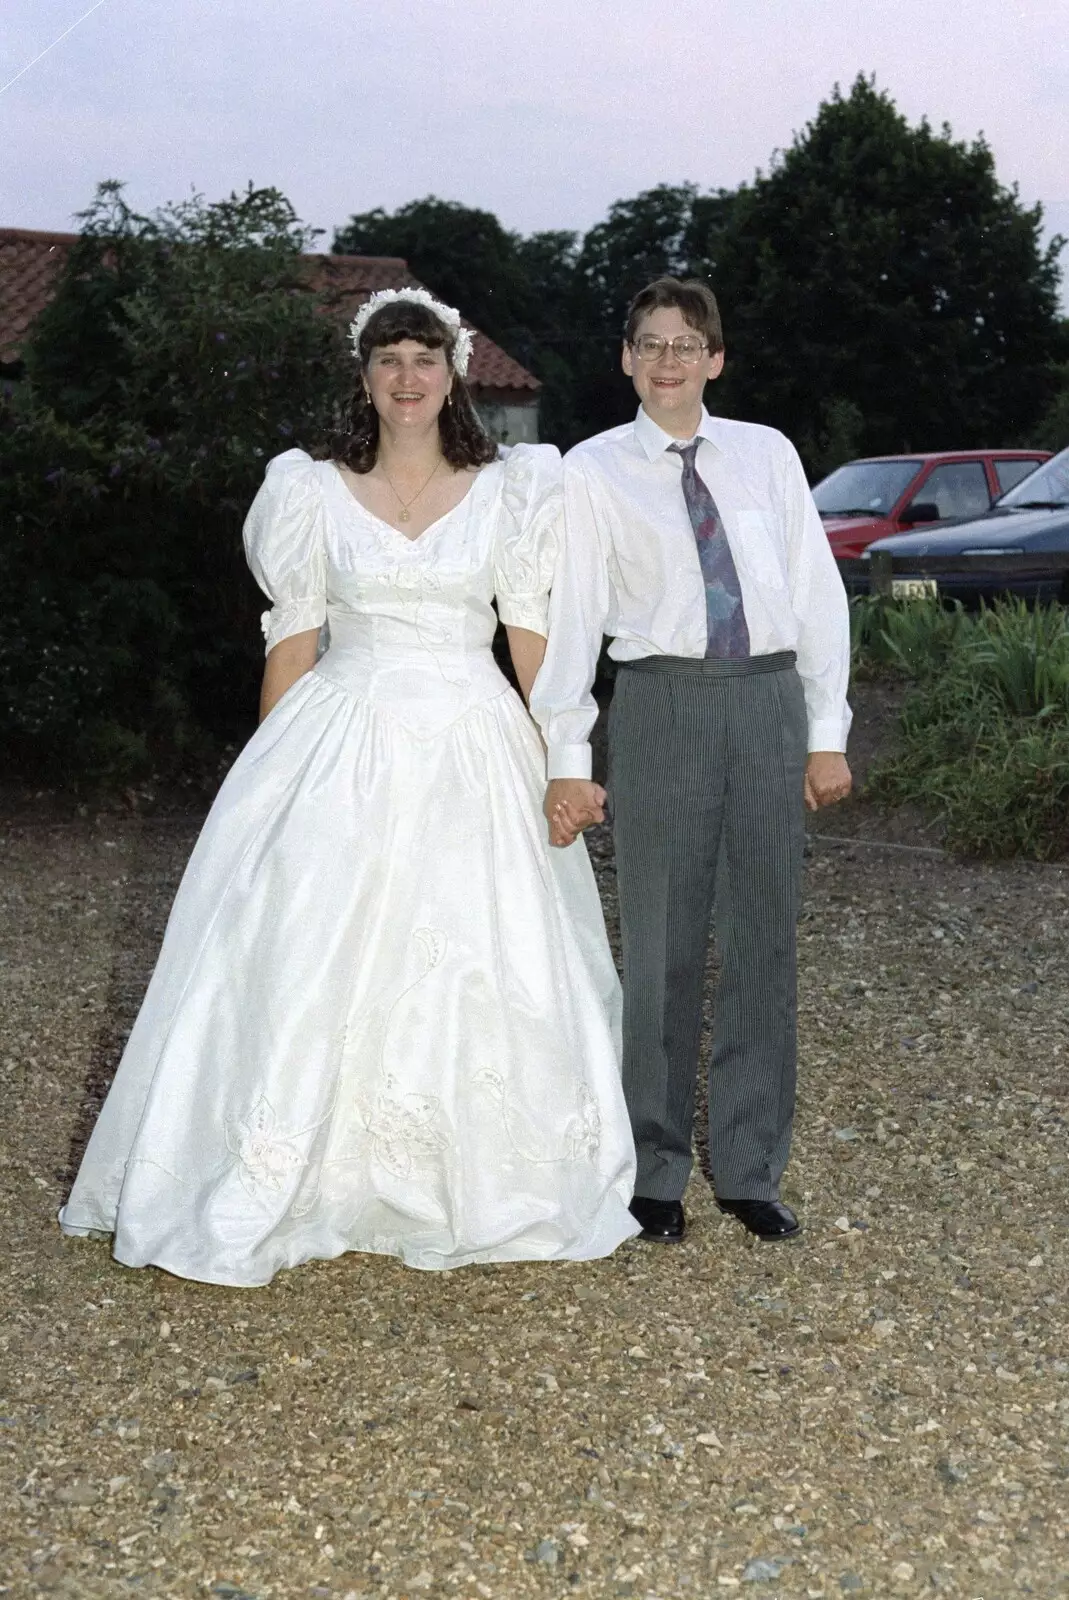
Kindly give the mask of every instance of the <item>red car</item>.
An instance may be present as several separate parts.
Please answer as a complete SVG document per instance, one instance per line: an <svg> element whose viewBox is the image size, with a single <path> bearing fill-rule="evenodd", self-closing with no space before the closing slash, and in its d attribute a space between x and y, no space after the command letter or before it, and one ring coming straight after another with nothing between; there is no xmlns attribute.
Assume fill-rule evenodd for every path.
<svg viewBox="0 0 1069 1600"><path fill-rule="evenodd" d="M998 498L1051 456L1047 450L1012 449L936 452L865 458L843 464L812 489L835 557L842 559L858 558L872 541L926 524L984 515Z"/></svg>

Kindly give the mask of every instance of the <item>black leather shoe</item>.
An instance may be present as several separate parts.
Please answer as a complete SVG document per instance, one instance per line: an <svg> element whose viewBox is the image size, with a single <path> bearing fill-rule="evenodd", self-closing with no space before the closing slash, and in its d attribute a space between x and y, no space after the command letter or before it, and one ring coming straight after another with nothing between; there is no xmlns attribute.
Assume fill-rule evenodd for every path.
<svg viewBox="0 0 1069 1600"><path fill-rule="evenodd" d="M746 1199L728 1199L717 1197L719 1211L732 1215L760 1240L767 1242L777 1242L795 1237L801 1233L801 1225L793 1211L780 1201L773 1201Z"/></svg>
<svg viewBox="0 0 1069 1600"><path fill-rule="evenodd" d="M665 1201L635 1195L630 1203L629 1209L632 1215L642 1226L641 1238L649 1241L667 1243L681 1242L685 1232L685 1218L682 1203L678 1201Z"/></svg>

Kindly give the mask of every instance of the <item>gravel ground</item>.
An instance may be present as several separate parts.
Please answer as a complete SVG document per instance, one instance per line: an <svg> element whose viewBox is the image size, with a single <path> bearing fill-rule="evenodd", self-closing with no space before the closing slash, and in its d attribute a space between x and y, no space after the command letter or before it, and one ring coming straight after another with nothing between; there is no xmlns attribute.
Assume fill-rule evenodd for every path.
<svg viewBox="0 0 1069 1600"><path fill-rule="evenodd" d="M6 1112L0 1143L8 1247L0 1262L1 1593L13 1596L299 1597L596 1597L823 1596L1069 1596L1069 1323L1066 1237L1069 871L1024 866L988 868L823 839L813 842L801 943L801 1099L787 1194L803 1211L807 1233L798 1244L760 1247L716 1211L704 1176L690 1185L688 1242L673 1250L632 1243L598 1264L485 1267L432 1276L356 1255L283 1274L267 1290L229 1291L117 1267L103 1242L62 1240L53 1220L139 1000L197 821L188 817L44 816L24 808L3 826L0 1071ZM611 922L614 898L610 842L602 832L591 841ZM864 832L846 813L839 831Z"/></svg>

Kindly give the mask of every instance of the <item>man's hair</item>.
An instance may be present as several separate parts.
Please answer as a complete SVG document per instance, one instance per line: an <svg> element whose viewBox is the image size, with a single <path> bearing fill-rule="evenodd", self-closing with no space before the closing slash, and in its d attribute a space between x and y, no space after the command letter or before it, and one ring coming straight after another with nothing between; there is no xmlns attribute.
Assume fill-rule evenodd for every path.
<svg viewBox="0 0 1069 1600"><path fill-rule="evenodd" d="M659 308L677 308L688 325L703 335L713 355L724 350L721 318L715 295L706 283L698 279L679 280L669 275L656 280L641 290L632 300L627 311L624 337L628 344L633 344L639 324L644 317Z"/></svg>

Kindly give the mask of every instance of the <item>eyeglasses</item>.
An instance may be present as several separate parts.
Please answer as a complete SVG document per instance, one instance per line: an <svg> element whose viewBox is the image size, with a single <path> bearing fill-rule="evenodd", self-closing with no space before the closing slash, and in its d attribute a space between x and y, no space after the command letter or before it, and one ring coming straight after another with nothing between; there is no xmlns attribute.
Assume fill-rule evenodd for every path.
<svg viewBox="0 0 1069 1600"><path fill-rule="evenodd" d="M708 349L708 344L696 335L682 335L669 340L661 336L649 334L642 335L632 342L632 348L641 360L647 362L656 362L670 348L678 360L687 365L694 365L701 359L702 353Z"/></svg>

